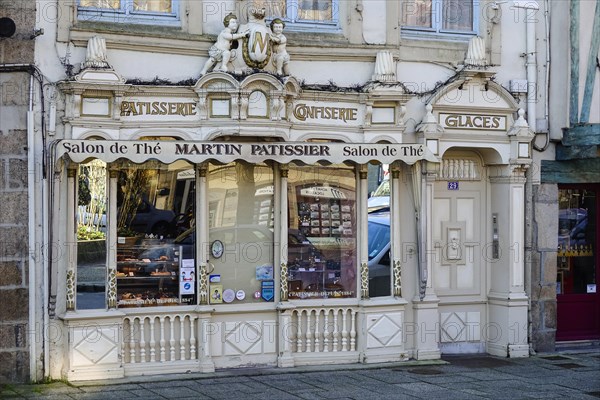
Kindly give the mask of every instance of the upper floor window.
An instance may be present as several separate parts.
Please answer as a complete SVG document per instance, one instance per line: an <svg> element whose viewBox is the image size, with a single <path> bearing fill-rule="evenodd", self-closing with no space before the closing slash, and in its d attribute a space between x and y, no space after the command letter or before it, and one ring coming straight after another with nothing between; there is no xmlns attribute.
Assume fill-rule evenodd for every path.
<svg viewBox="0 0 600 400"><path fill-rule="evenodd" d="M280 18L290 23L289 28L302 30L303 26L312 30L326 27L337 28L338 19L339 15L338 0L271 0L268 2L267 13L269 18Z"/></svg>
<svg viewBox="0 0 600 400"><path fill-rule="evenodd" d="M147 23L167 25L179 25L178 4L178 0L79 0L78 15L79 20L92 21L142 23Z"/></svg>
<svg viewBox="0 0 600 400"><path fill-rule="evenodd" d="M415 30L435 33L454 34L472 34L476 31L477 21L477 8L478 4L477 0L404 0L402 8L402 17L401 22L404 30Z"/></svg>

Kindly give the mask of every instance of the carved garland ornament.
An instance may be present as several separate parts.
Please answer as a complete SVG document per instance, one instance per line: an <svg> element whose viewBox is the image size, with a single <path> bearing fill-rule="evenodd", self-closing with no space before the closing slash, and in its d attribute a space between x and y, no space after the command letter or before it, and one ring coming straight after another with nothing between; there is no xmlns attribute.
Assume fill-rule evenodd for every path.
<svg viewBox="0 0 600 400"><path fill-rule="evenodd" d="M281 283L280 287L281 289L281 293L280 293L282 302L283 301L287 301L288 299L288 268L286 263L282 263L281 265L281 269L280 273L281 279L280 278Z"/></svg>
<svg viewBox="0 0 600 400"><path fill-rule="evenodd" d="M68 270L66 278L66 304L67 310L71 310L71 311L75 309L75 272L72 270Z"/></svg>
<svg viewBox="0 0 600 400"><path fill-rule="evenodd" d="M111 309L117 308L117 288L116 269L110 267L107 282L108 280L107 302L108 308Z"/></svg>
<svg viewBox="0 0 600 400"><path fill-rule="evenodd" d="M208 304L208 280L207 267L204 263L200 265L199 282L199 286L198 290L200 299L200 305L204 305Z"/></svg>
<svg viewBox="0 0 600 400"><path fill-rule="evenodd" d="M361 297L365 299L369 297L368 292L369 292L368 279L368 264L366 263L362 263L361 266Z"/></svg>
<svg viewBox="0 0 600 400"><path fill-rule="evenodd" d="M401 289L401 262L397 259L394 263L393 271L394 277L394 296L400 297L402 296Z"/></svg>

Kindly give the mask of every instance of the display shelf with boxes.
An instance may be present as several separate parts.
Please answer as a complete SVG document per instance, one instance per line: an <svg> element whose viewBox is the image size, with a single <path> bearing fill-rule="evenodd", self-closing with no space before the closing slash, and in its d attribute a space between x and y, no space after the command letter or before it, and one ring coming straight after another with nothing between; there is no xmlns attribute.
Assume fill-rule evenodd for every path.
<svg viewBox="0 0 600 400"><path fill-rule="evenodd" d="M192 265L182 269L182 246L167 244L149 244L145 244L132 246L118 245L117 250L117 287L118 307L144 307L195 304L195 271Z"/></svg>

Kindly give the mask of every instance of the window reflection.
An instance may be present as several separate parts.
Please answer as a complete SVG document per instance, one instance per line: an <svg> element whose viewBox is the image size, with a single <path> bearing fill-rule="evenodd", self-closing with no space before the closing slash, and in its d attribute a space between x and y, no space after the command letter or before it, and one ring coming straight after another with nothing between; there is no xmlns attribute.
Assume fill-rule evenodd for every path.
<svg viewBox="0 0 600 400"><path fill-rule="evenodd" d="M196 303L195 234L195 178L193 165L180 160L170 165L152 161L141 164L123 165L119 171L117 185L117 285L118 307L136 307L163 306ZM184 213L177 212L185 209Z"/></svg>
<svg viewBox="0 0 600 400"><path fill-rule="evenodd" d="M79 166L77 188L77 210L76 214L77 222L77 309L100 309L105 308L105 289L107 250L106 241L107 177L106 163L99 160L94 160Z"/></svg>
<svg viewBox="0 0 600 400"><path fill-rule="evenodd" d="M559 217L557 275L557 294L583 294L596 292L596 271L595 256L597 239L596 234L596 191L587 189L559 189Z"/></svg>
<svg viewBox="0 0 600 400"><path fill-rule="evenodd" d="M213 164L209 165L208 186L209 218L209 261L214 268L210 276L210 303L255 302L273 301L274 288L273 245L274 211L274 181L272 168L263 164L252 164L239 161L223 165ZM264 288L272 284L272 290L267 294Z"/></svg>
<svg viewBox="0 0 600 400"><path fill-rule="evenodd" d="M312 167L290 166L288 177L289 232L288 230L289 297L300 299L338 297L356 297L356 274L357 266L356 239L357 239L355 186L356 181L354 168L344 165L333 165L326 167Z"/></svg>

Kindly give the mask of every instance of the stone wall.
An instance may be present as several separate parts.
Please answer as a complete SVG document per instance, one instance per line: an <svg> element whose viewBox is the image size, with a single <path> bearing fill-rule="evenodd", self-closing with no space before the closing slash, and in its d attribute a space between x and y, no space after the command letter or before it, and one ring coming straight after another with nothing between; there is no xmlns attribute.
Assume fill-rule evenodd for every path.
<svg viewBox="0 0 600 400"><path fill-rule="evenodd" d="M27 190L28 180L27 157L27 133L26 114L29 102L29 73L3 70L0 74L0 321L0 383L26 381L30 379L29 363L28 324L28 306L29 302L28 281L28 204ZM0 64L29 64L34 62L34 42L31 38L35 25L35 1L0 0L0 17L9 17L17 24L14 36L0 40Z"/></svg>
<svg viewBox="0 0 600 400"><path fill-rule="evenodd" d="M557 253L558 239L557 235L558 229L558 187L554 184L541 184L533 187L533 241L531 271L531 311L532 335L531 339L534 350L540 352L554 351L557 316L556 299Z"/></svg>

